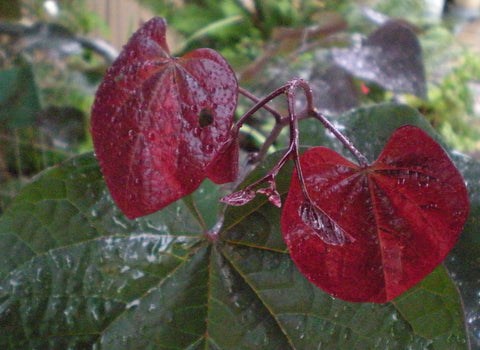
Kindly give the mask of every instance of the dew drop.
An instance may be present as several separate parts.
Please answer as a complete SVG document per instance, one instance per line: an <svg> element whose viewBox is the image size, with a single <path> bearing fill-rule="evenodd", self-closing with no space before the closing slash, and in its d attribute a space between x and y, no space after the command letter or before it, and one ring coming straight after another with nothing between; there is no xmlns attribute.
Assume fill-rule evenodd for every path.
<svg viewBox="0 0 480 350"><path fill-rule="evenodd" d="M155 141L156 137L156 133L152 131L151 131L147 133L147 139L150 141Z"/></svg>
<svg viewBox="0 0 480 350"><path fill-rule="evenodd" d="M118 295L119 294L123 294L122 293L125 288L126 286L127 288L127 283L125 280L123 283L118 286L116 291Z"/></svg>
<svg viewBox="0 0 480 350"><path fill-rule="evenodd" d="M118 83L125 79L127 77L123 74L122 73L118 74L118 75L114 77L114 82L117 83Z"/></svg>
<svg viewBox="0 0 480 350"><path fill-rule="evenodd" d="M201 135L201 128L197 128L199 127L193 129L193 134L196 138L197 137Z"/></svg>
<svg viewBox="0 0 480 350"><path fill-rule="evenodd" d="M351 339L352 337L353 332L351 328L347 327L347 329L346 327L343 333L343 340L346 341Z"/></svg>
<svg viewBox="0 0 480 350"><path fill-rule="evenodd" d="M142 271L138 270L135 270L132 275L132 278L135 280L137 280L145 276L145 275Z"/></svg>
<svg viewBox="0 0 480 350"><path fill-rule="evenodd" d="M125 305L125 308L128 309L139 306L140 302L140 300L138 299L136 299L134 300L129 303Z"/></svg>
<svg viewBox="0 0 480 350"><path fill-rule="evenodd" d="M114 223L119 226L123 228L123 229L127 229L127 224L120 219L119 217L113 216L112 218Z"/></svg>
<svg viewBox="0 0 480 350"><path fill-rule="evenodd" d="M98 321L100 318L98 311L96 308L91 308L90 312L92 315L95 321Z"/></svg>

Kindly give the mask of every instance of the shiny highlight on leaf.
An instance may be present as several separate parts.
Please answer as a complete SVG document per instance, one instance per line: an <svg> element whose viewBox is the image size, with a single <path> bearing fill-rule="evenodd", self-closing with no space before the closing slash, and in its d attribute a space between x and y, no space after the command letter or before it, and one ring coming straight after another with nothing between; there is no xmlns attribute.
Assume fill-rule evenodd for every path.
<svg viewBox="0 0 480 350"><path fill-rule="evenodd" d="M131 38L117 59L108 70L97 92L92 110L91 129L95 151L107 184L113 198L122 211L131 219L152 213L195 191L204 179L209 178L216 183L223 183L235 180L238 168L238 144L231 133L237 101L238 87L235 74L222 56L212 49L198 49L178 58L171 56L166 41L166 21L162 18L153 18L142 26Z"/></svg>

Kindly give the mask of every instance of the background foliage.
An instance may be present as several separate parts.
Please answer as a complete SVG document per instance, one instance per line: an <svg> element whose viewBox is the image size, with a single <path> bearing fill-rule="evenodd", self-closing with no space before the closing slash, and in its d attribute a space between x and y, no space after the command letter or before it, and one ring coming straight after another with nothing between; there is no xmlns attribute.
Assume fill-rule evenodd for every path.
<svg viewBox="0 0 480 350"><path fill-rule="evenodd" d="M88 131L89 111L96 86L110 59L75 39L103 23L95 14L85 10L85 0L60 0L61 16L52 19L44 11L41 0L0 1L1 23L18 24L21 17L28 20L28 29L35 23L56 24L46 38L30 35L28 30L19 35L0 28L0 326L0 348L134 348L289 349L334 348L399 349L467 349L467 330L472 347L480 346L479 286L480 274L478 227L480 211L479 164L455 150L473 154L478 148L479 124L469 83L480 79L480 58L457 44L448 25L425 21L421 1L369 1L364 3L390 17L410 19L421 42L427 75L428 99L394 93L350 75L338 89L357 102L357 109L341 108L329 117L373 160L395 128L406 123L420 126L447 147L468 184L472 212L460 240L444 265L394 302L381 305L347 303L334 299L311 285L296 269L285 250L279 227L280 211L259 198L241 208L223 208L217 200L231 189L205 182L197 192L160 212L129 222L110 199L91 149ZM240 84L262 96L293 76L303 76L319 89L338 80L336 71L326 80L315 74L328 66L331 47L348 48L355 33L367 35L378 27L366 18L356 1L253 1L250 8L242 1L140 1L167 19L177 39L176 55L204 45L219 50L239 73ZM261 112L241 135L244 151L259 149L273 123ZM343 149L313 120L301 121L302 145L325 145L343 153ZM280 153L271 153L245 181L252 181L267 170ZM289 183L288 168L279 176L279 188L285 195ZM212 244L204 234L211 229L221 230L221 240ZM320 23L322 30L305 42L301 38ZM283 133L270 151L284 148L287 139ZM251 105L248 101L240 100L239 114ZM74 50L66 50L72 42L78 44ZM368 93L362 94L362 87L368 87Z"/></svg>
<svg viewBox="0 0 480 350"><path fill-rule="evenodd" d="M467 345L459 294L442 265L416 287L388 304L350 303L335 299L313 286L299 273L286 252L279 227L280 211L261 197L243 207L228 207L220 230L221 240L212 243L206 238L204 223L213 223L212 208L217 206L221 192L211 190L211 183L205 182L192 197L175 203L160 212L130 222L113 204L92 153L88 153L45 172L18 195L0 219L2 270L0 323L6 332L0 339L4 348L96 347L117 348L211 348L230 349L245 348L308 349L321 347L384 349L414 348L461 349ZM345 116L345 123L360 123L358 141L364 150L382 148L382 142L398 124L408 122L425 126L423 118L411 109L394 105L383 105ZM281 155L275 152L245 181L249 182L262 175ZM362 138L368 133L368 119L382 126L375 130L381 137L378 142ZM291 168L279 174L279 190L285 194ZM392 109L407 117L391 123L383 119Z"/></svg>

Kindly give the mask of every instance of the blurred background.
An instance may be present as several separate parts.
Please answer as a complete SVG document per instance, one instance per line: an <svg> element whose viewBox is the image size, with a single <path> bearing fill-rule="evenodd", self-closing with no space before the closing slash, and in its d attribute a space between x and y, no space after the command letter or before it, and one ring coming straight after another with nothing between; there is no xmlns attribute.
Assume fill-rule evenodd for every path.
<svg viewBox="0 0 480 350"><path fill-rule="evenodd" d="M225 0L51 0L0 0L0 213L23 184L43 169L72 156L92 149L89 133L89 114L95 91L105 72L129 37L141 24L154 16L164 16L169 23L168 40L172 54L179 55L198 47L212 47L226 57L238 75L240 85L260 97L296 76L309 80L316 95L317 107L333 119L356 107L391 101L405 103L418 109L443 137L449 146L480 160L480 0L408 0L399 2L392 0ZM242 147L248 151L258 149L274 122L260 112L246 128L242 136ZM250 102L240 99L239 115L248 108ZM275 146L282 147L282 136Z"/></svg>
<svg viewBox="0 0 480 350"><path fill-rule="evenodd" d="M172 54L181 55L198 47L209 47L217 50L227 59L237 74L241 86L261 98L293 77L300 77L309 81L314 91L316 106L335 122L344 114L359 107L394 101L408 105L421 112L450 148L480 161L480 0L223 0L0 0L0 215L11 200L29 180L43 170L75 155L93 150L89 132L89 118L95 92L105 72L134 31L153 16L164 16L169 24L167 38ZM241 145L245 152L258 150L275 123L269 115L259 112L243 129ZM467 316L471 336L480 349L480 315ZM239 98L238 117L252 105L250 101ZM274 146L280 148L288 143L287 135L281 134ZM477 297L471 304L478 308L479 292L474 292ZM280 102L274 106L280 110L286 107Z"/></svg>

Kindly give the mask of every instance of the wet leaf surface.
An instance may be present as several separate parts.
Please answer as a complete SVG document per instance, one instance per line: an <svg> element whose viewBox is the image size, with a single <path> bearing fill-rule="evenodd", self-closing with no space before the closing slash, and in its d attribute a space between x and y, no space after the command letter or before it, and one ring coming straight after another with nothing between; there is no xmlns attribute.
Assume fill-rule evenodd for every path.
<svg viewBox="0 0 480 350"><path fill-rule="evenodd" d="M348 303L332 297L313 285L300 273L287 252L280 230L280 209L269 203L265 196L259 196L244 207L229 207L219 242L207 241L198 214L212 227L213 209L224 194L212 190L213 183L204 182L191 197L191 206L178 201L159 212L134 220L128 220L112 201L94 156L88 153L47 171L23 189L0 219L0 349L54 348L157 349L179 348L190 349L210 348L217 349L314 349L318 348L423 349L431 344L437 348L466 349L460 302L454 286L441 267L414 288L422 298L410 294L399 304ZM415 314L405 312L421 307L430 318L432 332L422 331ZM283 197L286 193L292 169L290 165L278 174L278 190ZM263 175L280 157L281 152L266 160L247 181L252 182ZM198 212L192 212L192 204Z"/></svg>
<svg viewBox="0 0 480 350"><path fill-rule="evenodd" d="M468 157L453 153L449 153L457 167L463 175L466 181L470 199L470 215L457 243L445 261L449 273L454 279L462 296L466 323L473 348L480 346L480 310L479 306L480 276L479 250L480 242L478 238L480 207L480 187L476 178L480 168L479 164ZM337 119L337 123L360 150L369 157L372 161L378 157L391 134L398 128L406 124L419 126L442 145L443 143L426 119L414 109L405 105L387 104L360 108L344 115ZM300 126L304 144L315 145L327 145L346 157L350 156L345 150L337 145L321 127L309 120L304 120Z"/></svg>
<svg viewBox="0 0 480 350"><path fill-rule="evenodd" d="M208 49L198 49L178 58L171 56L165 40L166 22L160 18L154 18L148 22L133 35L118 58L109 69L97 93L92 112L91 130L96 153L108 186L115 201L129 218L136 218L156 211L194 191L206 177L219 184L235 180L238 157L238 145L229 138L237 101L238 88L235 75L226 61L215 51Z"/></svg>
<svg viewBox="0 0 480 350"><path fill-rule="evenodd" d="M393 299L426 277L446 256L456 242L468 215L468 204L467 191L462 177L441 147L421 129L413 126L404 126L394 133L377 160L366 169L360 168L330 149L319 147L308 150L300 158L308 192L315 204L345 232L352 238L350 243L332 245L331 238L334 225L325 225L319 230L315 225L307 225L297 210L305 201L295 171L282 216L282 232L293 259L304 274L314 283L335 296L351 301L387 302Z"/></svg>
<svg viewBox="0 0 480 350"><path fill-rule="evenodd" d="M453 277L463 298L463 303L466 321L472 345L472 349L480 348L480 239L479 235L480 221L480 182L476 180L478 176L474 174L480 173L480 163L464 155L458 154L453 157L457 166L463 174L467 182L467 186L469 190L470 208L470 215L468 220L458 242L445 262L449 272Z"/></svg>
<svg viewBox="0 0 480 350"><path fill-rule="evenodd" d="M383 25L367 37L359 46L346 49L333 49L334 62L355 76L377 84L390 91L402 93L411 93L422 98L426 98L426 82L421 47L416 35L409 26L400 21L392 20Z"/></svg>

